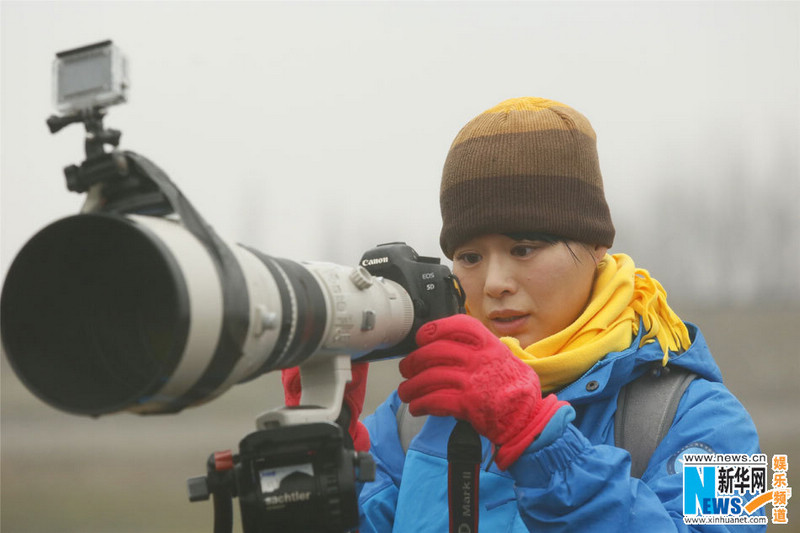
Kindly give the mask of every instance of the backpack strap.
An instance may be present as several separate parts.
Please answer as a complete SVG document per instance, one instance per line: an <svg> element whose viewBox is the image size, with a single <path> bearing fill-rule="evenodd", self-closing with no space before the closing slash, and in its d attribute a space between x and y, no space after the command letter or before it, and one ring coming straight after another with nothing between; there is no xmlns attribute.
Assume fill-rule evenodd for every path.
<svg viewBox="0 0 800 533"><path fill-rule="evenodd" d="M647 372L621 389L618 398L614 434L616 446L628 450L631 456L631 475L640 479L646 469L652 455L671 427L680 400L687 387L698 376L690 371L676 367L663 367L659 365L655 372Z"/></svg>
<svg viewBox="0 0 800 533"><path fill-rule="evenodd" d="M399 407L396 413L397 424L399 439L404 453L407 453L411 440L418 434L428 417L427 415L418 417L410 414L407 403L403 402Z"/></svg>

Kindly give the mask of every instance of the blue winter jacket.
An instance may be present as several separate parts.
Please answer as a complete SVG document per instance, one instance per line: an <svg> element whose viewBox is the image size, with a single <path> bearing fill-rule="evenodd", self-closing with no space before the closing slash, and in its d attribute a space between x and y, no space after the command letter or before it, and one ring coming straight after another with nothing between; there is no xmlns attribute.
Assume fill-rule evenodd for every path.
<svg viewBox="0 0 800 533"><path fill-rule="evenodd" d="M479 484L480 532L587 531L597 532L730 531L741 533L766 530L766 526L688 526L683 523L682 453L760 453L755 425L746 410L722 383L721 373L697 327L687 324L693 343L687 351L670 359L671 364L685 368L701 376L690 384L680 402L671 429L655 451L641 479L630 477L630 453L614 446L614 415L620 388L642 374L664 355L656 342L638 349L638 337L627 350L608 354L579 379L557 393L558 399L567 400L574 409L562 408L540 436L507 471L500 471L491 461L491 445L483 437L483 461ZM370 434L371 448L377 467L376 481L364 484L359 494L360 532L448 532L448 527L446 442L455 422L451 417L429 417L405 454L399 441L396 412L401 402L395 391L365 422Z"/></svg>

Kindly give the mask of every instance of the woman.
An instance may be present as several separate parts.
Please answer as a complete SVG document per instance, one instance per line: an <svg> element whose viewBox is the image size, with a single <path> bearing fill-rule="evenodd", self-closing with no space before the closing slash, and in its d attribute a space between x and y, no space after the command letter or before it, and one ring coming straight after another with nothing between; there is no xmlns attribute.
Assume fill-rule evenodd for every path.
<svg viewBox="0 0 800 533"><path fill-rule="evenodd" d="M681 453L691 448L722 453L758 453L757 432L747 412L727 389L697 327L681 321L668 305L663 288L625 254L608 255L615 233L604 195L593 130L586 117L564 104L536 97L506 100L470 121L458 134L445 161L440 198L443 222L440 243L465 291L467 314L430 322L417 332L418 349L399 362L405 381L361 426L357 421L366 381L366 365L356 365L346 401L355 416L350 428L357 448L369 448L379 468L376 481L364 485L360 493L361 531L448 531L447 443L456 418L468 421L481 436L480 531L684 531ZM685 391L668 434L652 455L641 479L632 476L630 452L614 446L614 419L620 388L654 368L684 368L698 375ZM405 451L399 440L397 415L403 401L412 415L430 415Z"/></svg>

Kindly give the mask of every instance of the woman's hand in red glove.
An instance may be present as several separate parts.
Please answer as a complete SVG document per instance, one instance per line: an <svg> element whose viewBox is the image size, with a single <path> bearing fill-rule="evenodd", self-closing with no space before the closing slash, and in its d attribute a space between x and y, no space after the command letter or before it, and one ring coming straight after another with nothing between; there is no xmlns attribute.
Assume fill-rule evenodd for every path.
<svg viewBox="0 0 800 533"><path fill-rule="evenodd" d="M550 395L542 399L539 380L535 371L512 354L508 348L476 319L465 315L456 315L428 323L419 329L416 338L419 348L400 361L400 373L408 380L400 384L398 391L400 398L409 405L410 412L414 415L452 416L470 422L478 433L486 437L499 448L496 457L497 466L505 470L512 464L541 432L558 408L567 404Z"/></svg>
<svg viewBox="0 0 800 533"><path fill-rule="evenodd" d="M367 429L359 420L364 404L369 363L351 363L352 380L346 385L343 406L350 411L350 420L348 430L353 442L355 451L368 451L370 447L369 435ZM302 391L299 366L282 370L282 383L284 388L285 406L296 406L300 404Z"/></svg>

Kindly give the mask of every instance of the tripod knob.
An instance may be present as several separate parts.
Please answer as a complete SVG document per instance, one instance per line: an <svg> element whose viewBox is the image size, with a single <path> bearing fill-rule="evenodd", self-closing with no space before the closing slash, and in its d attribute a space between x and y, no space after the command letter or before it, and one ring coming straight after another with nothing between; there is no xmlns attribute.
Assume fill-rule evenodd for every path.
<svg viewBox="0 0 800 533"><path fill-rule="evenodd" d="M354 460L354 465L356 468L356 480L360 482L367 482L375 480L376 470L376 466L373 457L367 452L356 452Z"/></svg>
<svg viewBox="0 0 800 533"><path fill-rule="evenodd" d="M206 501L210 498L210 491L208 485L208 479L204 476L200 476L187 479L187 487L189 499L191 502Z"/></svg>
<svg viewBox="0 0 800 533"><path fill-rule="evenodd" d="M82 119L81 115L77 114L64 116L52 115L46 120L46 122L51 133L56 133L68 125L73 123L80 122Z"/></svg>
<svg viewBox="0 0 800 533"><path fill-rule="evenodd" d="M212 455L214 464L214 471L220 472L234 469L234 464L235 460L233 454L230 450L225 450L227 451L216 452Z"/></svg>

